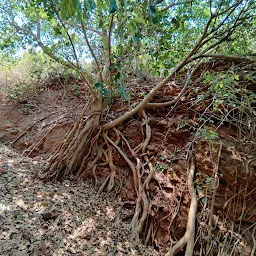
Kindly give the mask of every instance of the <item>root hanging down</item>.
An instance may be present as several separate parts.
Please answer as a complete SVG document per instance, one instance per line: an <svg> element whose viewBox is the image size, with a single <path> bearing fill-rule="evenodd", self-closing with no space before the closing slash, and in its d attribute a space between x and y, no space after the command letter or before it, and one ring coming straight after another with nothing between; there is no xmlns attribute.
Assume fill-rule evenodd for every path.
<svg viewBox="0 0 256 256"><path fill-rule="evenodd" d="M93 146L96 144L101 131L100 130L99 122L102 109L102 98L96 98L96 99L88 101L71 130L67 135L65 139L61 142L56 150L54 155L48 160L48 164L44 167L43 172L44 172L41 177L47 180L62 180L69 175L74 172L80 174L84 174L84 170L95 157L92 153Z"/></svg>
<svg viewBox="0 0 256 256"><path fill-rule="evenodd" d="M191 164L189 170L188 182L188 186L189 192L191 196L191 202L188 217L187 226L186 231L184 235L169 251L165 256L172 256L176 254L183 249L186 244L186 249L185 256L192 256L193 254L194 249L195 229L195 223L196 219L197 207L198 204L197 199L196 192L193 186L193 182L195 171L195 159L193 155L191 158Z"/></svg>
<svg viewBox="0 0 256 256"><path fill-rule="evenodd" d="M133 181L134 189L137 195L135 211L133 218L131 222L131 227L133 236L139 239L146 225L146 222L150 213L151 206L150 201L147 194L149 183L152 177L154 172L153 167L145 151L150 141L151 137L151 129L148 118L144 110L138 113L143 122L141 126L145 126L145 137L143 141L134 149L132 149L128 141L122 133L118 129L112 128L116 135L116 141L113 141L108 135L107 131L103 131L103 137L109 145L109 149L108 153L112 151L110 148L113 147L120 155L125 161L128 165L132 172L133 176ZM109 166L110 166L111 172L106 178L100 189L101 192L108 185L108 190L112 189L115 170L111 160L111 153L105 156ZM131 160L127 155L123 149L118 145L121 139L125 144L128 149L131 156ZM150 174L146 177L144 183L142 179L145 174L144 168L145 164L142 163L146 163L149 167L151 169ZM147 235L150 236L152 229L149 228ZM140 156L139 153L143 153Z"/></svg>

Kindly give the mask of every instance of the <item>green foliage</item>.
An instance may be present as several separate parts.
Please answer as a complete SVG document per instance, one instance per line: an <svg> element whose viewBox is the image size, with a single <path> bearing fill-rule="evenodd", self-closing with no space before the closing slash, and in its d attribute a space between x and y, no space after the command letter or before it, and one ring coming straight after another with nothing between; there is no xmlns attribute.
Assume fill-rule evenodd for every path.
<svg viewBox="0 0 256 256"><path fill-rule="evenodd" d="M111 14L115 13L118 9L118 7L115 0L110 0L109 11Z"/></svg>
<svg viewBox="0 0 256 256"><path fill-rule="evenodd" d="M219 137L218 133L210 128L211 127L204 126L203 128L196 132L195 136L197 137L201 136L204 139L208 141L213 141L219 138Z"/></svg>
<svg viewBox="0 0 256 256"><path fill-rule="evenodd" d="M158 164L154 167L159 171L163 171L168 169L168 166L164 164Z"/></svg>
<svg viewBox="0 0 256 256"><path fill-rule="evenodd" d="M214 181L213 177L209 176L208 174L204 174L200 172L197 172L196 175L195 186L200 198L202 202L202 203L206 204L208 199L209 194L211 194L214 187Z"/></svg>
<svg viewBox="0 0 256 256"><path fill-rule="evenodd" d="M0 7L0 48L6 52L10 49L26 48L28 46L33 48L40 47L54 60L78 71L83 70L82 62L89 58L97 61L97 71L94 75L88 74L89 79L94 78L93 84L102 82L99 75L102 71L107 62L111 64L121 61L121 70L117 71L124 76L127 70L137 73L143 70L162 77L167 76L172 68L176 66L193 48L203 32L211 13L218 11L221 15L214 16L208 27L209 39L202 49L207 51L207 47L218 40L218 36L222 36L229 31L227 38L222 40L222 44L212 50L211 54L218 53L241 54L255 52L251 44L255 39L255 18L254 11L256 7L253 0L238 2L234 0L228 1L203 1L195 0L190 4L181 4L168 7L169 1L97 0L88 0L84 1L74 0L33 0L29 1L21 0L4 0ZM124 98L128 97L122 77L110 79L113 84L108 84L101 91L105 94L105 89L112 90L111 94L117 90ZM233 25L239 23L240 29L233 29ZM232 8L237 3L235 10L231 12ZM241 38L246 38L246 43L241 40ZM241 20L235 20L241 16Z"/></svg>
<svg viewBox="0 0 256 256"><path fill-rule="evenodd" d="M28 92L34 91L34 92L43 88L44 84L49 83L54 79L69 79L72 73L66 68L54 61L43 53L39 52L37 53L24 53L20 58L16 59L12 59L5 57L2 62L0 66L0 80L1 92L6 94L10 97L17 100L22 100L23 96Z"/></svg>
<svg viewBox="0 0 256 256"><path fill-rule="evenodd" d="M60 2L61 16L66 19L67 19L75 15L77 12L79 4L79 0L61 0Z"/></svg>
<svg viewBox="0 0 256 256"><path fill-rule="evenodd" d="M214 96L214 108L216 109L221 104L228 106L235 107L239 104L238 95L241 90L237 85L237 81L239 81L239 77L236 73L232 72L224 73L213 73L209 71L207 71L204 75L204 83L208 85L208 93Z"/></svg>
<svg viewBox="0 0 256 256"><path fill-rule="evenodd" d="M211 99L212 103L212 106L209 110L212 117L217 120L223 122L227 122L236 127L240 130L251 139L255 139L256 133L256 114L255 110L256 98L256 94L246 88L243 81L240 84L240 78L238 74L233 71L230 71L225 73L219 72L219 73L207 71L203 76L205 84L209 89L198 95L197 100L198 102ZM214 139L215 135L210 132L206 131L202 134L203 131L201 131L202 137L209 137ZM253 79L253 74L249 78L245 75L241 80L248 79ZM204 117L201 121L205 122ZM212 122L212 119L207 122Z"/></svg>
<svg viewBox="0 0 256 256"><path fill-rule="evenodd" d="M189 121L187 117L181 121L178 125L176 129L178 131L183 128L187 126L189 124L188 120Z"/></svg>

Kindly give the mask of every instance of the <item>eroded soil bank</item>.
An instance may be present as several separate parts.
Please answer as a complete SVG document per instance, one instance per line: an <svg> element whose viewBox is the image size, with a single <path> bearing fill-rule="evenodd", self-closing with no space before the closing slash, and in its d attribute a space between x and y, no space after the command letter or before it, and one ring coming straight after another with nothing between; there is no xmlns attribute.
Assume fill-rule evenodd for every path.
<svg viewBox="0 0 256 256"><path fill-rule="evenodd" d="M193 142L191 150L196 157L196 176L194 183L198 198L198 206L195 255L202 255L203 248L210 246L212 255L251 255L255 240L253 232L256 221L256 145L254 140L237 139L237 129L230 125L224 123L218 127L219 138L215 140L195 139L195 134L200 126L197 115L205 111L206 105L192 105L190 99L182 98L178 105L173 108L166 107L146 110L153 135L146 150L156 170L149 185L151 207L146 226L150 227L153 235L148 244L154 247L157 252L134 241L129 230L129 224L134 212L136 193L134 189L132 173L127 164L117 152L113 149L113 162L118 170L115 178L116 186L110 194L111 199L104 194L96 195L99 188L111 171L104 166L96 168L97 185L94 177L88 181L53 183L44 184L35 177L40 168L41 158L46 159L68 130L81 110L87 99L86 93L81 86L80 92L77 96L68 88L49 87L35 95L31 95L19 102L0 97L0 140L21 153L23 157L1 145L0 176L2 191L1 218L3 232L1 248L4 255L20 255L18 250L23 250L24 255L72 255L164 255L170 246L185 234L190 197L187 187L188 165L188 143ZM130 80L131 96L130 102L114 99L102 119L108 121L120 115L141 100L144 96L155 84L154 80L142 80L135 78ZM136 116L118 127L133 148L139 145L145 136L141 119ZM164 90L156 94L155 101L165 101L178 95L182 87L182 81L172 81ZM213 215L210 209L213 193L215 194ZM209 216L211 216L212 228L209 235ZM110 132L109 136L114 139L114 133ZM145 167L146 174L150 171Z"/></svg>

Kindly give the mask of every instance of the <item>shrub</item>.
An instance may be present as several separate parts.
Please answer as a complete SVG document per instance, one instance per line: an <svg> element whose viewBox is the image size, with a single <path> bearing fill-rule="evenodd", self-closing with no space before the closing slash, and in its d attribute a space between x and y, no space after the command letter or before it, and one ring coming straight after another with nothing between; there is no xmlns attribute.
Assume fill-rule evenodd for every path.
<svg viewBox="0 0 256 256"><path fill-rule="evenodd" d="M28 92L35 92L39 89L42 89L46 83L50 83L54 79L58 78L67 81L73 75L71 71L62 65L52 60L48 56L41 52L33 53L26 52L20 57L16 59L10 59L6 56L4 57L2 62L0 65L0 80L1 92L10 97L14 99L19 100Z"/></svg>

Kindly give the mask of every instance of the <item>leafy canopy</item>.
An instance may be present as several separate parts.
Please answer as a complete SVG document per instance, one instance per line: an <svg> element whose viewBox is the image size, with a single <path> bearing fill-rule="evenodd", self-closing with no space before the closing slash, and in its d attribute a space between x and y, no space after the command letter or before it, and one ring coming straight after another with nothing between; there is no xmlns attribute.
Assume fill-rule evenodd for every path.
<svg viewBox="0 0 256 256"><path fill-rule="evenodd" d="M195 45L207 26L207 38L201 48L206 49L216 41L222 42L211 49L210 54L255 54L255 50L252 46L255 38L255 1L229 0L215 0L175 1L151 0L146 1L136 0L32 0L28 1L22 0L3 0L0 6L0 35L1 39L0 46L2 51L12 50L12 54L20 48L32 47L32 49L39 47L51 57L57 61L71 68L82 71L84 61L88 58L93 60L97 69L96 76L85 74L88 79L101 83L99 74L106 68L110 71L119 71L128 69L137 71L145 69L152 72L166 76L171 68L181 61ZM113 80L120 80L120 75Z"/></svg>

